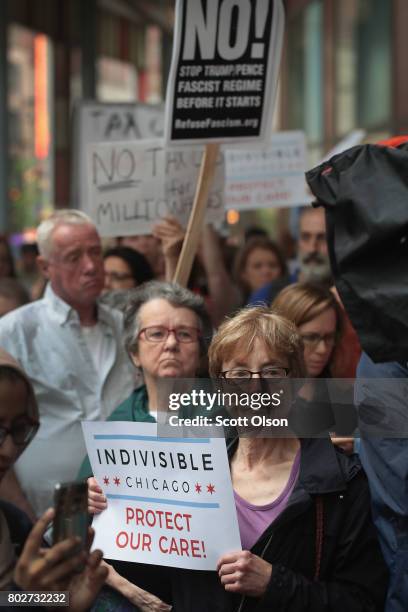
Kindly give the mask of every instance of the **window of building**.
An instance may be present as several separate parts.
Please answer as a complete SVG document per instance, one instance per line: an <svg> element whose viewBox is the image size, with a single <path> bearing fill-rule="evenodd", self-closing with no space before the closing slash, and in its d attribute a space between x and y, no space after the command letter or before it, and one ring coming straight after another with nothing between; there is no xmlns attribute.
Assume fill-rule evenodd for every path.
<svg viewBox="0 0 408 612"><path fill-rule="evenodd" d="M288 32L288 106L289 129L301 129L305 130L310 152L315 158L320 154L323 138L324 119L323 106L323 62L322 43L323 21L323 8L321 0L314 0L291 22Z"/></svg>
<svg viewBox="0 0 408 612"><path fill-rule="evenodd" d="M391 114L391 21L392 3L381 0L360 0L360 8L357 29L358 60L357 71L357 119L360 127L370 130L380 130L389 125Z"/></svg>
<svg viewBox="0 0 408 612"><path fill-rule="evenodd" d="M126 62L107 57L102 57L97 60L97 100L104 102L133 102L138 100L138 77L136 67Z"/></svg>
<svg viewBox="0 0 408 612"><path fill-rule="evenodd" d="M157 103L162 101L162 35L159 27L142 23L138 24L126 21L113 14L104 11L99 15L98 24L97 97L99 101L110 102L136 102Z"/></svg>
<svg viewBox="0 0 408 612"><path fill-rule="evenodd" d="M391 115L391 17L392 3L381 0L343 0L335 5L335 43L334 47L335 57L335 128L339 138L356 128L364 128L370 131L383 130L389 124Z"/></svg>
<svg viewBox="0 0 408 612"><path fill-rule="evenodd" d="M53 101L53 49L49 38L43 34L13 24L9 28L8 50L9 78L8 106L9 122L9 181L8 186L10 206L10 230L16 232L27 230L36 226L46 212L52 209L54 194L54 159L52 141L52 125L54 114Z"/></svg>

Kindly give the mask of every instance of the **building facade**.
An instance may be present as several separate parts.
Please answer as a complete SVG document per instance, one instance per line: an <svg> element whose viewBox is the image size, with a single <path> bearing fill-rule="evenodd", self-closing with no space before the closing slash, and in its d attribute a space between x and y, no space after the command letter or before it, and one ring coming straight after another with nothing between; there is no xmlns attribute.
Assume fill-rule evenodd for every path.
<svg viewBox="0 0 408 612"><path fill-rule="evenodd" d="M403 0L285 0L286 13L285 44L281 74L280 125L282 129L305 129L312 163L316 162L354 129L362 129L366 131L365 142L374 142L390 135L408 133L408 121L407 94L408 42L406 34L408 23L408 3Z"/></svg>
<svg viewBox="0 0 408 612"><path fill-rule="evenodd" d="M163 100L172 42L173 8L172 0L21 0L2 0L0 9L0 231L20 235L20 240L30 240L30 233L44 215L54 208L72 205L71 179L73 128L72 113L75 103L82 99L103 101L156 103Z"/></svg>

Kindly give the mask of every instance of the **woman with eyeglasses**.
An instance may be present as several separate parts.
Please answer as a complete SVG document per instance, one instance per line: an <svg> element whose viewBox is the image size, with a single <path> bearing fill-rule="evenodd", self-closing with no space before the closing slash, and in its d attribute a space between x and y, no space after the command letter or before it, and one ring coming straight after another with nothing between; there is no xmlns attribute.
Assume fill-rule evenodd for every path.
<svg viewBox="0 0 408 612"><path fill-rule="evenodd" d="M218 560L217 571L174 570L172 579L174 612L378 612L383 610L386 587L386 572L371 516L368 484L357 458L350 458L337 450L326 436L320 439L299 439L295 437L274 437L270 427L269 437L250 430L241 430L228 449L232 482L243 551L229 551ZM253 390L266 389L266 382L279 389L290 388L291 379L304 377L303 342L293 323L265 308L252 308L243 310L221 325L209 349L210 375L225 386L245 388L244 383ZM273 416L275 408L271 408L264 411Z"/></svg>
<svg viewBox="0 0 408 612"><path fill-rule="evenodd" d="M158 386L161 378L195 378L206 359L207 346L212 333L211 327L202 298L175 284L157 281L151 281L130 293L125 311L125 346L134 365L141 370L145 384L134 391L130 397L115 410L108 420L117 421L156 422L159 409ZM169 582L164 579L166 569L154 566L113 561L110 570L108 583L138 605L139 610L165 612L171 608L161 600L170 599ZM95 478L91 477L88 481L89 497L89 513L94 514L103 511L107 506L106 500ZM86 460L79 475L82 480L92 474L89 461ZM111 593L107 596L111 601L115 595Z"/></svg>
<svg viewBox="0 0 408 612"><path fill-rule="evenodd" d="M104 254L105 291L125 291L136 287L153 279L154 275L152 268L146 258L140 253L131 248L124 246L120 246L107 250Z"/></svg>
<svg viewBox="0 0 408 612"><path fill-rule="evenodd" d="M344 315L333 293L322 285L311 283L295 283L283 289L278 295L272 304L272 310L292 321L298 329L304 344L304 360L308 377L329 377L336 345L340 339L343 329Z"/></svg>
<svg viewBox="0 0 408 612"><path fill-rule="evenodd" d="M287 287L280 292L272 304L272 310L292 321L296 326L303 341L304 349L303 353L307 378L321 379L337 378L338 365L340 360L347 361L347 347L342 342L340 351L340 344L344 330L345 322L343 310L333 292L318 283L296 283ZM353 439L346 436L351 434L358 425L352 400L348 405L343 399L343 405L334 402L332 406L337 427L336 433L342 437L333 438L334 442L340 444L348 453L353 451ZM316 381L314 388L316 399L323 401L327 390L323 382Z"/></svg>
<svg viewBox="0 0 408 612"><path fill-rule="evenodd" d="M53 517L53 510L48 510L33 526L27 515L15 506L0 499L0 591L4 591L2 602L3 609L12 610L20 599L13 600L14 595L21 597L23 591L70 591L70 610L77 612L88 610L106 578L107 570L101 566L102 552L96 550L91 554L87 551L78 552L78 543L75 538L67 539L51 547L44 542L43 536ZM0 348L0 482L36 434L39 427L38 409L31 382L13 358ZM85 563L85 570L78 572L78 567Z"/></svg>

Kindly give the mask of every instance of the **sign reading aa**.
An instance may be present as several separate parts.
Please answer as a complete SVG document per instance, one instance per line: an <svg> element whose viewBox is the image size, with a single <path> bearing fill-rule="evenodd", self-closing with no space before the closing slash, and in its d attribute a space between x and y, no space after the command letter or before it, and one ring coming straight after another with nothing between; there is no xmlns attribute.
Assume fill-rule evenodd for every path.
<svg viewBox="0 0 408 612"><path fill-rule="evenodd" d="M191 211L202 155L202 148L180 147L173 149L164 149L162 141L134 141L117 143L96 143L89 146L87 178L88 182L88 210L102 236L112 236L142 234L150 233L154 224L164 217L171 215L177 218L182 225L186 226ZM220 155L216 168L215 178L211 188L207 206L206 222L220 222L224 216L224 169L223 156Z"/></svg>
<svg viewBox="0 0 408 612"><path fill-rule="evenodd" d="M167 143L230 141L236 139L258 141L268 138L271 130L272 114L281 53L284 20L281 0L178 0L176 7L176 23L172 62L166 100L165 135Z"/></svg>
<svg viewBox="0 0 408 612"><path fill-rule="evenodd" d="M241 549L238 525L225 443L225 439L197 438L193 439L156 437L157 424L121 422L87 422L82 424L87 448L94 475L107 497L108 508L94 519L95 537L94 546L103 550L105 557L118 560L204 570L215 570L217 561L223 553Z"/></svg>
<svg viewBox="0 0 408 612"><path fill-rule="evenodd" d="M226 181L225 196L226 208L241 210L250 210L262 208L296 206L310 204L312 197L307 192L307 187L305 179L306 161L306 146L304 133L300 131L274 132L270 146L265 147L244 149L240 148L225 150Z"/></svg>

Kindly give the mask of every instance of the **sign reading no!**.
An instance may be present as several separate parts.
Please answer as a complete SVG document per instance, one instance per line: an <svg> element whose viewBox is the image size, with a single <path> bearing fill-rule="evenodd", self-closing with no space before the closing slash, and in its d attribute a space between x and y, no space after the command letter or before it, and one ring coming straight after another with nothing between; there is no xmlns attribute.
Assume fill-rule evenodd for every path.
<svg viewBox="0 0 408 612"><path fill-rule="evenodd" d="M166 140L171 143L246 140L257 141L265 139L270 130L283 35L283 12L281 0L178 0L176 7L176 25L172 64L170 72L166 103L166 118L165 122Z"/></svg>

